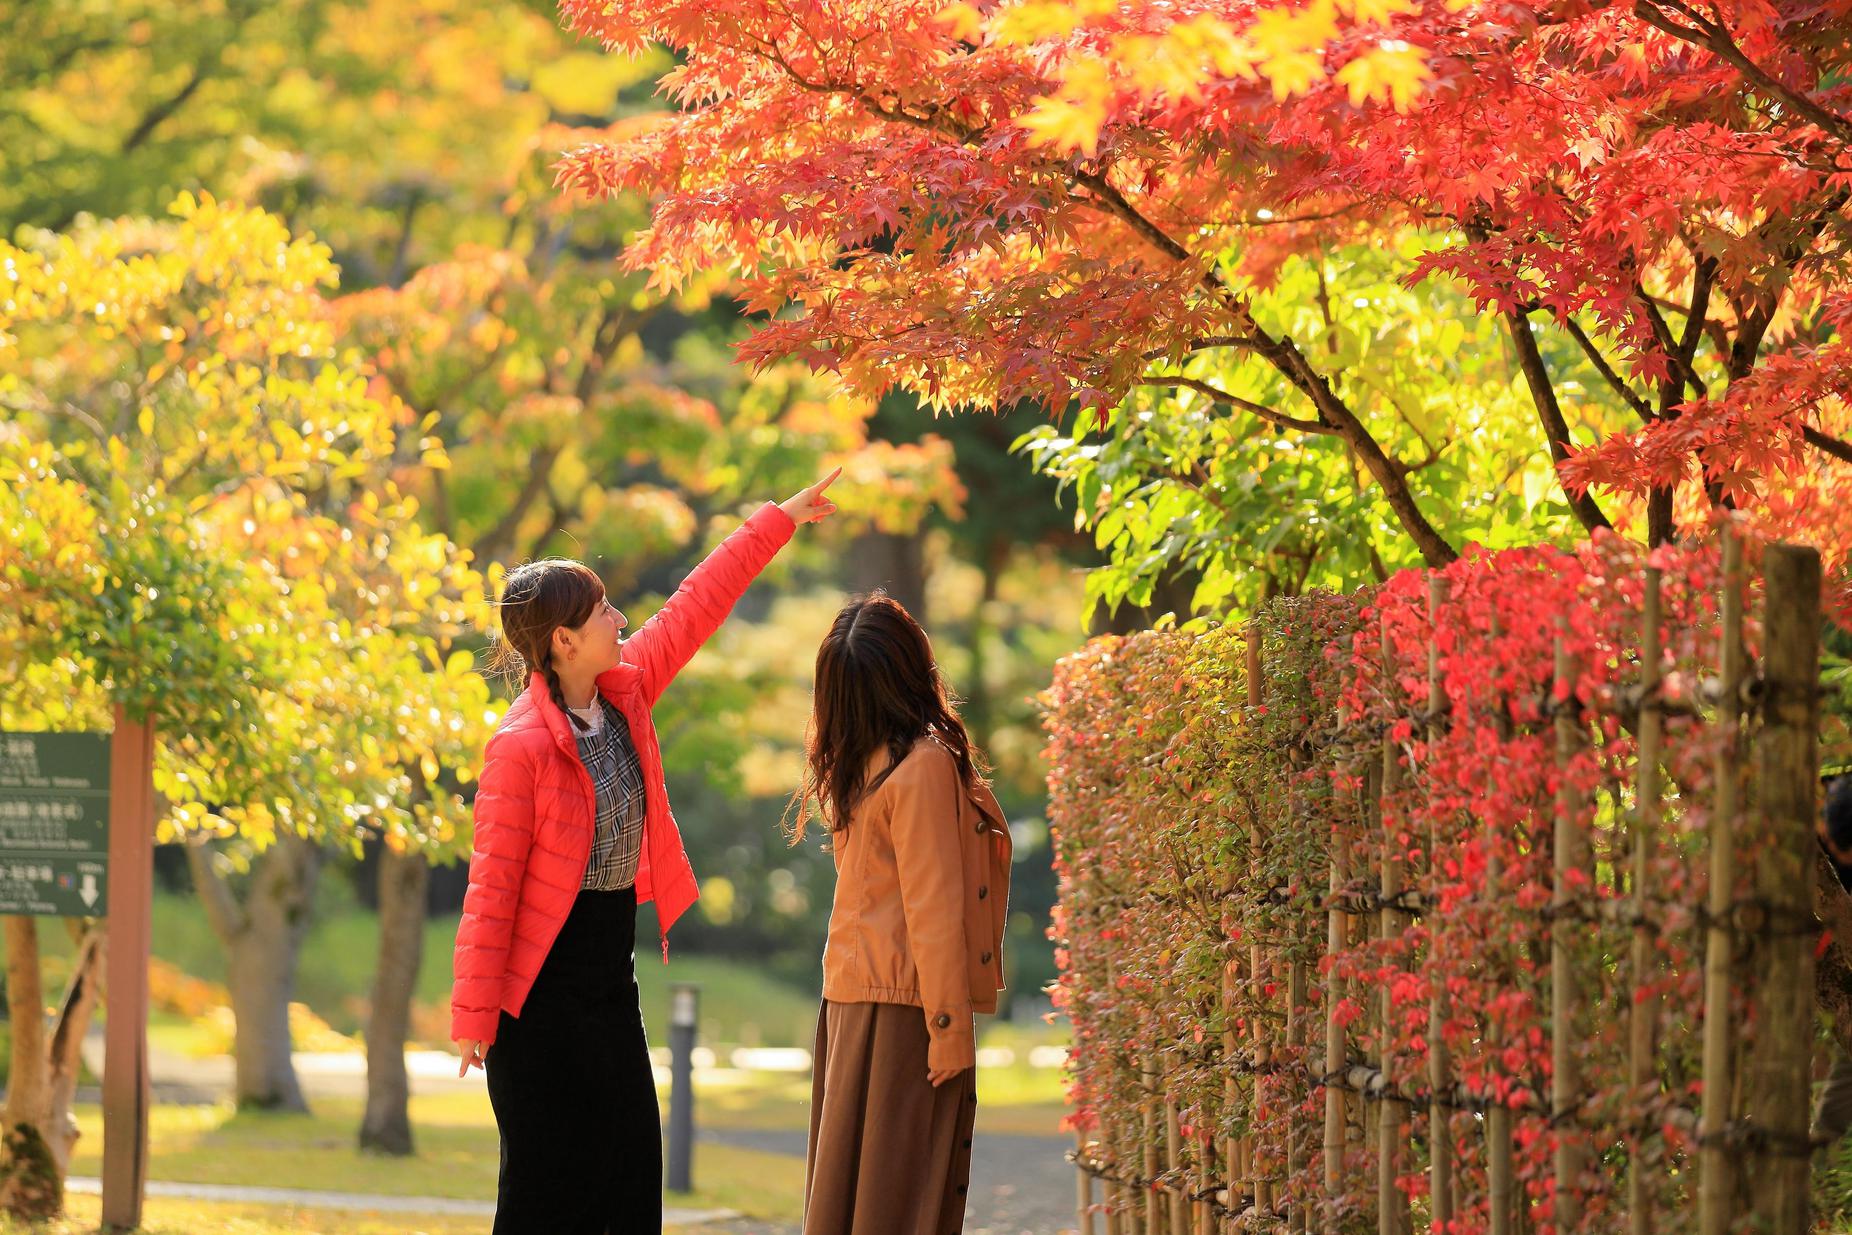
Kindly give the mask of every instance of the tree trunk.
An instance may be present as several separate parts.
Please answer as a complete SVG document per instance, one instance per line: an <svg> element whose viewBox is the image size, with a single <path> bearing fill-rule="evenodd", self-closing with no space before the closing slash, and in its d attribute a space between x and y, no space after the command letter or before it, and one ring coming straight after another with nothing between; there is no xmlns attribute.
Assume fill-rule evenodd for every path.
<svg viewBox="0 0 1852 1235"><path fill-rule="evenodd" d="M6 916L3 925L7 980L7 999L11 1030L10 1069L4 1112L4 1150L0 1154L0 1210L15 1217L36 1221L55 1217L62 1212L62 1179L45 1134L49 1089L46 1065L42 986L36 919L28 916Z"/></svg>
<svg viewBox="0 0 1852 1235"><path fill-rule="evenodd" d="M882 588L924 626L928 622L923 531L901 534L870 531L858 536L851 546L848 562L849 584L854 591L863 591Z"/></svg>
<svg viewBox="0 0 1852 1235"><path fill-rule="evenodd" d="M405 1056L412 1000L421 963L429 864L420 852L399 853L383 846L379 856L378 879L379 952L366 1031L367 1065L367 1102L359 1137L360 1148L390 1155L409 1155L415 1152L408 1111L409 1085Z"/></svg>
<svg viewBox="0 0 1852 1235"><path fill-rule="evenodd" d="M989 539L982 552L982 588L970 628L970 659L969 680L961 683L964 700L962 714L973 741L979 750L989 751L997 721L995 704L987 680L989 669L988 649L992 633L989 612L996 599L1002 575L1009 561L1011 543L1005 536L997 535Z"/></svg>
<svg viewBox="0 0 1852 1235"><path fill-rule="evenodd" d="M22 1123L41 1124L48 1105L49 1083L46 1067L42 982L36 917L8 916L4 918L8 1010L11 1030L11 1054L4 1115L8 1127Z"/></svg>
<svg viewBox="0 0 1852 1235"><path fill-rule="evenodd" d="M235 1018L235 1096L239 1105L306 1112L307 1108L292 1064L289 1011L300 947L310 922L314 891L323 857L313 842L292 835L280 837L255 863L244 911L243 929L229 943L228 985Z"/></svg>
<svg viewBox="0 0 1852 1235"><path fill-rule="evenodd" d="M72 919L70 923L77 946L77 959L48 1047L48 1116L45 1126L46 1137L61 1176L66 1174L80 1132L72 1111L81 1065L81 1049L95 1011L103 996L102 977L106 967L107 934L100 919L84 924Z"/></svg>

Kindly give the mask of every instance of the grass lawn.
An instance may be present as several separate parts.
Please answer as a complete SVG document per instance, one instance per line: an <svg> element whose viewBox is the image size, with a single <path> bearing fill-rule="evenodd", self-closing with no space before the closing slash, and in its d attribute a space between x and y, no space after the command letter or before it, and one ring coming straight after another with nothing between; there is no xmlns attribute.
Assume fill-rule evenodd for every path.
<svg viewBox="0 0 1852 1235"><path fill-rule="evenodd" d="M691 982L701 985L701 1038L708 1042L807 1047L814 1036L818 995L773 978L748 963L675 951L665 967L653 939L639 941L637 969L645 1018L652 1040L666 1041L669 982ZM362 1023L362 999L371 986L377 954L377 917L354 902L343 880L325 879L317 900L316 917L300 954L296 996L336 1029L354 1034ZM195 978L223 984L226 966L224 951L211 932L197 898L157 892L152 911L152 952ZM425 926L424 952L415 999L432 1013L425 1019L446 1034L457 916L430 919ZM59 951L55 941L46 951Z"/></svg>
<svg viewBox="0 0 1852 1235"><path fill-rule="evenodd" d="M498 1153L492 1115L483 1093L415 1096L411 1110L419 1153L409 1160L360 1153L355 1146L361 1103L322 1101L310 1115L236 1111L230 1104L208 1107L156 1106L151 1117L151 1179L172 1181L324 1190L399 1196L432 1196L486 1201L494 1199ZM798 1159L706 1144L697 1153L695 1194L668 1194L670 1206L735 1209L754 1217L793 1220L802 1210L802 1162ZM100 1172L101 1116L96 1106L79 1106L77 1113L82 1134L71 1173L94 1176ZM482 1229L485 1223L474 1226L431 1227L440 1231Z"/></svg>
<svg viewBox="0 0 1852 1235"><path fill-rule="evenodd" d="M811 1080L808 1074L777 1074L722 1071L703 1076L696 1087L696 1121L702 1126L720 1129L808 1129ZM1062 1074L1058 1070L1017 1067L980 1069L978 1083L979 1133L1061 1135L1060 1121L1065 1114Z"/></svg>

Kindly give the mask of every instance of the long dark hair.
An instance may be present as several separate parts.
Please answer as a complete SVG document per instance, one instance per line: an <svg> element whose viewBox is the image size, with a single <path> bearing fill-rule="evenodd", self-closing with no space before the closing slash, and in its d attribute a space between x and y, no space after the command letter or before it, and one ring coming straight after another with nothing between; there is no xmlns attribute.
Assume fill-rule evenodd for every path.
<svg viewBox="0 0 1852 1235"><path fill-rule="evenodd" d="M552 635L560 627L574 629L583 625L606 599L606 589L598 574L580 562L554 558L524 563L507 575L498 605L501 633L493 668L512 678L538 671L547 682L552 700L576 727L589 727L567 707L558 673L551 661Z"/></svg>
<svg viewBox="0 0 1852 1235"><path fill-rule="evenodd" d="M807 764L804 782L786 813L786 830L792 844L801 841L812 807L832 833L848 827L857 804L877 787L922 736L936 739L954 756L961 778L974 789L981 782L981 767L933 657L926 633L901 604L879 590L851 600L838 614L820 646L816 662L812 715L807 734ZM891 759L887 770L865 785L870 757L884 747Z"/></svg>

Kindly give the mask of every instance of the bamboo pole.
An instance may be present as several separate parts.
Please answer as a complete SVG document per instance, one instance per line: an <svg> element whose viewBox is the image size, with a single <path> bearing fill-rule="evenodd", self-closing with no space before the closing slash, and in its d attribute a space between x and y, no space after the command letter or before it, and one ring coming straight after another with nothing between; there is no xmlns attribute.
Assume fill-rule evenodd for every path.
<svg viewBox="0 0 1852 1235"><path fill-rule="evenodd" d="M1740 691L1744 665L1740 542L1726 525L1722 538L1723 576L1721 606L1721 698L1717 724L1723 739L1717 761L1715 799L1709 825L1709 928L1707 933L1702 1068L1702 1102L1699 1131L1699 1235L1724 1235L1734 1215L1734 1164L1721 1138L1731 1113L1732 1080L1731 1071L1732 1028L1729 1005L1732 942L1727 922L1735 892L1734 835L1739 797Z"/></svg>
<svg viewBox="0 0 1852 1235"><path fill-rule="evenodd" d="M1346 1129L1346 1093L1332 1082L1342 1074L1346 1064L1344 1030L1337 1016L1338 980L1327 973L1323 1002L1326 1022L1325 1060L1326 1104L1323 1142L1325 1215L1323 1226L1328 1235L1338 1235L1340 1220L1338 1201L1342 1184ZM1327 912L1327 955L1334 959L1345 947L1348 925L1339 900L1347 879L1347 851L1341 836L1334 836L1329 859L1329 906Z"/></svg>
<svg viewBox="0 0 1852 1235"><path fill-rule="evenodd" d="M1438 1231L1453 1219L1453 1193L1452 1150L1448 1113L1440 1100L1448 1087L1450 1067L1443 1031L1447 1010L1444 990L1437 986L1430 999L1428 1033L1430 1099L1428 1114L1430 1174L1430 1229ZM1447 595L1447 580L1437 573L1429 576L1428 715L1427 735L1431 743L1440 734L1446 699L1441 673L1439 644L1434 636ZM1427 864L1432 872L1439 842L1438 823L1431 825L1428 840Z"/></svg>
<svg viewBox="0 0 1852 1235"><path fill-rule="evenodd" d="M1552 1050L1551 1109L1556 1128L1554 1160L1554 1211L1558 1231L1574 1231L1581 1212L1580 1177L1586 1157L1572 1119L1580 1100L1580 993L1569 944L1575 933L1560 916L1550 929ZM1585 862L1581 814L1582 798L1568 783L1569 771L1583 744L1582 718L1572 689L1578 667L1560 633L1555 648L1556 712L1554 722L1559 785L1556 797L1553 845L1554 897L1557 908L1566 908L1578 895L1570 874L1581 871Z"/></svg>
<svg viewBox="0 0 1852 1235"><path fill-rule="evenodd" d="M1232 948L1223 963L1222 1007L1224 1016L1222 1043L1225 1074L1222 1118L1223 1122L1222 1161L1227 1193L1227 1204L1231 1209L1239 1203L1243 1177L1240 1161L1240 1138L1232 1132L1233 1122L1239 1111L1240 1097L1235 1065L1238 1045L1232 1012L1239 963ZM1223 931L1225 940L1232 933L1230 926L1233 910L1224 908Z"/></svg>
<svg viewBox="0 0 1852 1235"><path fill-rule="evenodd" d="M1302 1199L1295 1199L1295 1187L1303 1197L1303 1175L1305 1164L1305 1132L1297 1113L1300 1103L1293 1100L1288 1118L1289 1124L1286 1202L1288 1206L1288 1235L1304 1235L1308 1228L1308 1216ZM1306 964L1302 959L1292 962L1289 974L1287 1037L1295 1067L1302 1067L1306 1058L1305 1043L1305 1006L1307 975Z"/></svg>
<svg viewBox="0 0 1852 1235"><path fill-rule="evenodd" d="M1384 983L1380 992L1378 1013L1379 1066L1385 1081L1385 1095L1378 1103L1377 1184L1377 1228L1380 1235L1402 1235L1404 1227L1398 1220L1401 1195L1398 1187L1402 1104L1385 1096L1397 1085L1390 1058L1394 1012L1392 984ZM1397 745L1392 735L1386 732L1381 741L1380 792L1372 808L1373 831L1381 846L1379 884L1382 901L1378 914L1378 936L1385 944L1402 929L1390 904L1401 894L1401 858L1396 837L1391 835L1385 803L1401 784L1402 770ZM1389 672L1390 629L1386 612L1381 626L1385 672Z"/></svg>
<svg viewBox="0 0 1852 1235"><path fill-rule="evenodd" d="M1257 1068L1252 1083L1252 1108L1243 1150L1255 1213L1270 1213L1272 1200L1269 1182L1262 1174L1258 1137L1258 1117L1260 1088L1266 1067L1273 1062L1272 1045L1261 1026L1255 1024L1249 1031ZM1245 638L1246 697L1249 708L1258 708L1262 702L1262 674L1261 629L1258 621L1250 621ZM1249 974L1252 991L1264 992L1270 970L1264 948L1255 932L1250 931L1250 953ZM1256 888L1266 886L1261 856L1262 840L1259 819L1249 819L1250 876Z"/></svg>
<svg viewBox="0 0 1852 1235"><path fill-rule="evenodd" d="M1127 1185L1122 1182L1127 1174L1130 1163L1126 1147L1126 1129L1123 1109L1109 1110L1101 1111L1104 1160L1119 1179L1105 1181L1102 1190L1106 1204L1105 1235L1135 1235L1136 1222L1126 1215L1129 1206ZM1106 962L1107 990L1117 989L1117 966L1109 955Z"/></svg>
<svg viewBox="0 0 1852 1235"><path fill-rule="evenodd" d="M1165 1143L1166 1177L1168 1192L1168 1230L1171 1235L1185 1235L1189 1228L1188 1172L1183 1159L1180 1119L1177 1104L1167 1085L1164 1099L1165 1115Z"/></svg>
<svg viewBox="0 0 1852 1235"><path fill-rule="evenodd" d="M1211 1170L1212 1142L1198 1132L1195 1143L1196 1161L1196 1189L1197 1199L1194 1206L1194 1235L1214 1235L1215 1227L1214 1212L1211 1202Z"/></svg>
<svg viewBox="0 0 1852 1235"><path fill-rule="evenodd" d="M1516 1196L1514 1185L1511 1115L1510 1109L1503 1105L1495 1105L1487 1112L1488 1188L1489 1212L1488 1235L1512 1235Z"/></svg>
<svg viewBox="0 0 1852 1235"><path fill-rule="evenodd" d="M1757 741L1756 797L1764 833L1757 864L1757 890L1769 913L1769 932L1757 940L1757 1032L1746 1071L1750 1121L1769 1137L1766 1155L1751 1170L1752 1219L1763 1229L1782 1233L1809 1231L1809 1103L1815 996L1813 940L1804 930L1811 923L1818 761L1821 565L1815 550L1780 543L1765 550L1764 670Z"/></svg>
<svg viewBox="0 0 1852 1235"><path fill-rule="evenodd" d="M1159 1159L1157 1144L1156 1109L1157 1068L1154 1056L1146 1056L1143 1068L1142 1133L1142 1161L1145 1192L1145 1235L1160 1235L1162 1228L1162 1213L1158 1189Z"/></svg>
<svg viewBox="0 0 1852 1235"><path fill-rule="evenodd" d="M1075 1132L1076 1148L1077 1188L1077 1224L1079 1235L1094 1235L1095 1226L1093 1213L1092 1178L1087 1166L1088 1155L1086 1133L1077 1127Z"/></svg>
<svg viewBox="0 0 1852 1235"><path fill-rule="evenodd" d="M1490 1107L1486 1116L1487 1187L1489 1216L1488 1235L1512 1235L1514 1202L1511 1111L1501 1103ZM1488 821L1485 894L1495 904L1503 901L1503 872L1498 839ZM1495 724L1501 744L1511 738L1511 725L1507 701L1500 696ZM1495 648L1500 636L1498 617L1494 612L1490 625L1490 636Z"/></svg>
<svg viewBox="0 0 1852 1235"><path fill-rule="evenodd" d="M1629 972L1637 991L1644 987L1651 976L1654 939L1651 927L1646 924L1647 891L1654 840L1660 826L1662 712L1659 695L1662 672L1661 615L1662 574L1658 568L1648 567L1645 574L1641 654L1641 704L1637 751L1638 764L1636 825L1632 849L1632 888L1637 922L1632 937ZM1659 1001L1635 996L1630 1005L1628 1088L1631 1103L1640 1101L1653 1072L1654 1030ZM1630 1137L1628 1195L1630 1235L1650 1235L1653 1224L1643 1158L1646 1133L1637 1131Z"/></svg>

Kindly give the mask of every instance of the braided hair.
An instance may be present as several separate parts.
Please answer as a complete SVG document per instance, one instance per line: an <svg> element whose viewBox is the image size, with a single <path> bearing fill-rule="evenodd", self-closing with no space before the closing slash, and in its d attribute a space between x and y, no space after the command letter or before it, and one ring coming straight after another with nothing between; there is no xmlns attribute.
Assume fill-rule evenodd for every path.
<svg viewBox="0 0 1852 1235"><path fill-rule="evenodd" d="M552 661L552 637L555 629L581 627L606 599L606 589L598 575L582 563L566 559L550 558L527 563L508 573L498 605L501 629L494 667L511 679L524 672L540 672L548 686L551 699L576 727L583 729L590 726L567 706L558 672Z"/></svg>

